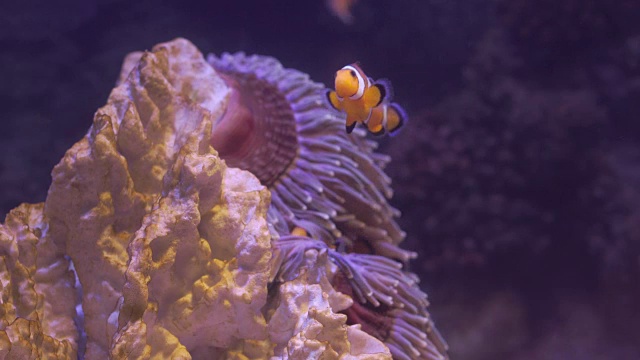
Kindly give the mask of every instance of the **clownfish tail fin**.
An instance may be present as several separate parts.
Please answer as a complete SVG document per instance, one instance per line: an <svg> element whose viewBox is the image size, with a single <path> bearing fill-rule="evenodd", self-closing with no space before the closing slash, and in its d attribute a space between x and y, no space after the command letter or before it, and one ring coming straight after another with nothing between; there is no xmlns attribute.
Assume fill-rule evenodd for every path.
<svg viewBox="0 0 640 360"><path fill-rule="evenodd" d="M387 112L386 129L391 136L396 135L401 128L408 122L408 116L406 112L398 103L392 103L388 105Z"/></svg>

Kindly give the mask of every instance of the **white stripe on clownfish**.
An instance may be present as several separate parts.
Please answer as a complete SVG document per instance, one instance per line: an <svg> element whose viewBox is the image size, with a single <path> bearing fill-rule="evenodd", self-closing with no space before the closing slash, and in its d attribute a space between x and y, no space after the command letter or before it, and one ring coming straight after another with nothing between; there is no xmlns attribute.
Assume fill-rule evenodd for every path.
<svg viewBox="0 0 640 360"><path fill-rule="evenodd" d="M387 130L388 112L388 108L386 104L383 104L383 115L382 126L385 131Z"/></svg>
<svg viewBox="0 0 640 360"><path fill-rule="evenodd" d="M354 67L350 65L343 67L344 70L348 70L353 71L356 75L358 83L358 88L357 92L353 95L349 97L349 99L354 100L360 99L364 94L365 88L366 88L368 84L366 84L362 76L358 70Z"/></svg>
<svg viewBox="0 0 640 360"><path fill-rule="evenodd" d="M373 108L372 107L369 111L368 115L364 121L363 122L364 126L365 124L366 126L371 118L371 116L373 112Z"/></svg>

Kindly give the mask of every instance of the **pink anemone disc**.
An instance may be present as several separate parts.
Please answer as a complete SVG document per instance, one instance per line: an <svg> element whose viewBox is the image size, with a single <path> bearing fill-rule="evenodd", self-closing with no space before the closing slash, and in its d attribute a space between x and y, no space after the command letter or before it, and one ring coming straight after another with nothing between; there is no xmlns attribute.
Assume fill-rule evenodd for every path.
<svg viewBox="0 0 640 360"><path fill-rule="evenodd" d="M208 61L221 75L232 91L226 112L214 125L211 143L228 165L251 171L271 192L272 201L267 216L269 223L281 237L276 243L280 254L280 270L275 280L291 280L304 263L304 252L310 248L329 252L329 257L339 268L341 276L336 276L334 286L353 297L355 305L345 312L351 323L363 323L363 328L386 343L397 359L445 359L446 346L428 316L426 295L418 289L416 275L401 271L403 264L416 257L415 253L401 249L398 245L406 236L394 219L401 214L386 201L392 196L389 177L381 169L391 160L388 156L375 153L376 143L365 138L366 133L360 129L347 136L344 128L345 120L343 115L333 110L325 100L326 87L310 80L308 75L292 69L285 69L275 58L238 53L207 57ZM309 237L290 236L293 227L299 227L307 231ZM371 322L373 314L378 314L383 321L373 326Z"/></svg>

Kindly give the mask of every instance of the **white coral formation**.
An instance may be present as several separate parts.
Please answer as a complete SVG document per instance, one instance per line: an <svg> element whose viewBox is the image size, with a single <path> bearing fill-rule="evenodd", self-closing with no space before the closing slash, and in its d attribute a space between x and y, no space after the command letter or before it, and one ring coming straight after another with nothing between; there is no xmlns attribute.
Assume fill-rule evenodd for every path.
<svg viewBox="0 0 640 360"><path fill-rule="evenodd" d="M301 274L292 280L279 285L275 309L268 310L270 335L276 346L274 351L277 358L288 359L364 359L390 359L391 355L382 342L361 331L359 325L346 326L347 316L335 312L344 310L352 305L352 301L349 297L334 290L328 280L332 273L326 251L311 249L304 252L305 264Z"/></svg>
<svg viewBox="0 0 640 360"><path fill-rule="evenodd" d="M43 216L43 204L31 205L24 204L14 209L6 218L5 223L0 225L0 359L11 359L76 358L76 346L78 335L74 322L76 298L74 274L69 270L69 262L58 248L49 234L48 226Z"/></svg>
<svg viewBox="0 0 640 360"><path fill-rule="evenodd" d="M306 265L299 277L282 282L268 297L268 288L280 262L273 260L274 244L266 219L271 194L251 173L226 166L209 143L212 125L224 111L230 91L192 43L180 39L154 47L152 52L134 54L127 58L118 86L111 93L107 104L96 112L92 127L84 138L73 146L53 171L53 181L45 204L24 205L14 210L0 228L0 283L2 294L0 312L0 359L76 358L77 354L88 359L131 359L198 358L379 359L390 358L389 350L379 341L360 330L359 325L346 326L346 316L337 313L351 305L351 299L330 287L326 252L311 249L305 252ZM77 290L69 262L75 267L82 292L80 317L76 317ZM86 348L81 344L86 333Z"/></svg>

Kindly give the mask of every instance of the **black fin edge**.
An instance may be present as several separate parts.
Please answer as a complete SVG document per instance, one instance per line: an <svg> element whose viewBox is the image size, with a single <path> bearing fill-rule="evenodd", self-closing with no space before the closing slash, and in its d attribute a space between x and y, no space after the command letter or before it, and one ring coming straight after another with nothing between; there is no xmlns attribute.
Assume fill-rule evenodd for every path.
<svg viewBox="0 0 640 360"><path fill-rule="evenodd" d="M391 103L394 97L394 90L390 80L385 78L382 78L375 81L375 85L377 85L383 87L384 93L385 96L382 98L381 102L387 103Z"/></svg>
<svg viewBox="0 0 640 360"><path fill-rule="evenodd" d="M399 130L403 128L406 124L408 121L408 116L406 112L399 104L395 103L392 103L388 106L392 108L398 113L399 117L399 123L397 127L393 130L388 132L392 136L397 134Z"/></svg>
<svg viewBox="0 0 640 360"><path fill-rule="evenodd" d="M383 84L375 83L373 86L377 87L379 89L380 93L380 97L379 101L375 104L374 108L380 105L386 99L387 95L387 90L385 86Z"/></svg>
<svg viewBox="0 0 640 360"><path fill-rule="evenodd" d="M333 91L334 90L327 90L325 94L326 99L331 108L335 110L339 111L339 109L335 107L331 100L330 95Z"/></svg>
<svg viewBox="0 0 640 360"><path fill-rule="evenodd" d="M357 123L358 122L354 122L353 124L349 126L350 125L345 125L346 131L349 134L351 134L355 127Z"/></svg>

